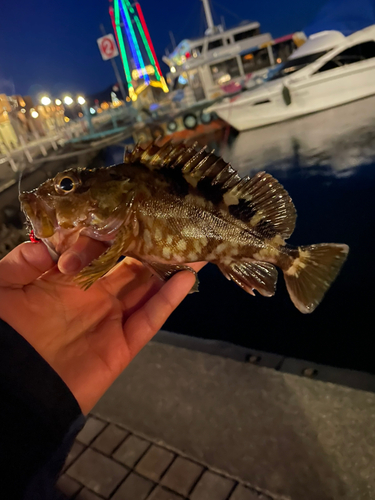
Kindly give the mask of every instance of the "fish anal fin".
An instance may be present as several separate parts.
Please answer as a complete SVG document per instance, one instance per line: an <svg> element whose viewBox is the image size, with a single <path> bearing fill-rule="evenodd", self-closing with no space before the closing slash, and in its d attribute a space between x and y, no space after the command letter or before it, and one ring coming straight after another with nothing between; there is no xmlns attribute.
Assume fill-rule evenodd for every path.
<svg viewBox="0 0 375 500"><path fill-rule="evenodd" d="M255 289L262 295L268 297L273 296L275 292L277 278L278 276L276 268L272 264L265 262L248 261L242 262L233 261L232 263L228 264L216 263L221 271L227 278L232 280L250 294L255 295L253 291Z"/></svg>
<svg viewBox="0 0 375 500"><path fill-rule="evenodd" d="M130 233L129 228L125 226L121 226L113 243L105 252L83 269L74 277L74 281L82 288L86 290L95 283L98 279L102 277L115 266L119 259L123 254L124 250L129 246L129 239Z"/></svg>
<svg viewBox="0 0 375 500"><path fill-rule="evenodd" d="M194 274L195 278L195 282L190 292L190 293L199 292L199 284L198 273L190 267L185 265L176 265L166 264L154 262L144 262L144 264L147 267L163 281L167 281L171 278L177 273L183 271L188 271Z"/></svg>

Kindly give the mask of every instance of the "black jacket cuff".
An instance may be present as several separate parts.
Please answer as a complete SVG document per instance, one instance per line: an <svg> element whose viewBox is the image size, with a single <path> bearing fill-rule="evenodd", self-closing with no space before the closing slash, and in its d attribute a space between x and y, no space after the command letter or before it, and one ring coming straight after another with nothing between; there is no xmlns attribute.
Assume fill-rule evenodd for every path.
<svg viewBox="0 0 375 500"><path fill-rule="evenodd" d="M57 473L62 464L75 436L83 426L85 421L76 399L61 378L27 341L5 322L0 319L0 444L0 469L2 477L2 492L8 488L12 493L11 498L22 498L32 483L38 489L43 482L53 481L52 477ZM45 498L40 496L34 491L35 498ZM45 484L42 489L48 489L49 485Z"/></svg>

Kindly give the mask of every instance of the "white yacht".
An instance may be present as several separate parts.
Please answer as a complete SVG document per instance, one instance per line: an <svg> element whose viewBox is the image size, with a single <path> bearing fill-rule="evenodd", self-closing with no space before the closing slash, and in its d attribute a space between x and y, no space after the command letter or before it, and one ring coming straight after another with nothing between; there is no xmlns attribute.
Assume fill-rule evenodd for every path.
<svg viewBox="0 0 375 500"><path fill-rule="evenodd" d="M266 81L260 85L231 98L227 98L208 109L216 112L218 116L240 131L255 128L323 110L375 94L375 24L347 36L338 31L324 31L312 35L287 60L270 71Z"/></svg>

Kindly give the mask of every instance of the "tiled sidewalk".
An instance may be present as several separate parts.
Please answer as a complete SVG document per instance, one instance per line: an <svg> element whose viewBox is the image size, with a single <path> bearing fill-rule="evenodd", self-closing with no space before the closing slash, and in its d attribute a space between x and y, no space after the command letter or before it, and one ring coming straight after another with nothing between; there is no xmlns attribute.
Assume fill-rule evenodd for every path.
<svg viewBox="0 0 375 500"><path fill-rule="evenodd" d="M237 481L233 478L219 474L196 462L192 461L150 441L135 435L125 429L94 417L90 416L85 426L76 439L57 484L59 490L69 499L84 500L112 499L119 500L273 500L273 497L263 494Z"/></svg>

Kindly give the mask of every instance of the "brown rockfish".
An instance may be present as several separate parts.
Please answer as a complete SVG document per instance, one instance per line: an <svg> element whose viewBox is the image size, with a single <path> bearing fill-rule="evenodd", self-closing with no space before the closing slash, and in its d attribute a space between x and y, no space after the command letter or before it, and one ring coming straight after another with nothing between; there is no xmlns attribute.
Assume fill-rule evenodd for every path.
<svg viewBox="0 0 375 500"><path fill-rule="evenodd" d="M152 269L163 280L184 269L192 270L185 263L207 261L216 264L225 276L254 296L254 290L265 296L274 296L277 277L276 265L283 271L288 291L295 306L305 314L314 310L337 275L347 256L349 246L342 244L318 244L309 246L291 247L284 242L294 231L296 216L295 208L287 192L271 175L261 172L252 177L241 178L231 166L213 154L181 144L175 145L168 143L161 147L154 142L145 149L137 145L132 152L126 152L123 164L99 169L68 170L45 182L36 190L19 195L22 207L33 228L35 236L41 239L59 255L74 243L80 233L85 234L92 238L109 242L108 250L73 278L85 289L112 268L122 255L133 257Z"/></svg>

